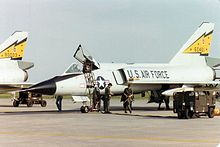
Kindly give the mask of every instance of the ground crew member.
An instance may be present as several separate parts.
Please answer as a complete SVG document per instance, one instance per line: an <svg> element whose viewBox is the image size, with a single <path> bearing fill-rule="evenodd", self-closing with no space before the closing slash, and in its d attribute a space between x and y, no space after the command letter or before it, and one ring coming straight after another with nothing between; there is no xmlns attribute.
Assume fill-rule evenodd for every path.
<svg viewBox="0 0 220 147"><path fill-rule="evenodd" d="M63 96L59 95L55 97L56 99L56 104L59 112L63 111L62 110L62 102Z"/></svg>
<svg viewBox="0 0 220 147"><path fill-rule="evenodd" d="M165 107L167 107L164 109L169 110L170 110L169 103L169 96L166 96L161 94L159 95L161 99L159 102L158 110L162 109L160 107L163 102L165 103Z"/></svg>
<svg viewBox="0 0 220 147"><path fill-rule="evenodd" d="M122 96L121 100L123 103L123 105L125 113L127 113L127 111L128 109L130 113L132 113L131 104L133 100L133 92L131 88L131 86L132 85L128 84L128 87L124 89L124 92Z"/></svg>
<svg viewBox="0 0 220 147"><path fill-rule="evenodd" d="M101 97L100 92L100 91L98 87L96 86L93 91L93 109L99 111L100 111L100 106L101 100L100 95Z"/></svg>
<svg viewBox="0 0 220 147"><path fill-rule="evenodd" d="M104 113L111 113L109 109L111 96L114 94L112 93L110 87L111 89L112 84L110 82L107 87L105 89L104 106Z"/></svg>
<svg viewBox="0 0 220 147"><path fill-rule="evenodd" d="M169 103L169 96L165 96L164 99L165 104L166 108L166 110L170 110Z"/></svg>

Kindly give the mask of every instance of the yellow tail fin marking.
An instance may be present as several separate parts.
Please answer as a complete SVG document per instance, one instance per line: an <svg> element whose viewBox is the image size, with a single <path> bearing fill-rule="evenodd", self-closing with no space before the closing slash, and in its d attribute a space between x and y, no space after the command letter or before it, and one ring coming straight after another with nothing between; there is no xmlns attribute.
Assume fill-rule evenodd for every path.
<svg viewBox="0 0 220 147"><path fill-rule="evenodd" d="M26 44L27 38L21 41L22 42L16 43L16 42L1 52L0 53L0 58L6 58L17 59L21 59L24 55L24 51Z"/></svg>
<svg viewBox="0 0 220 147"><path fill-rule="evenodd" d="M212 32L208 33L210 34L205 34L203 35L192 44L186 49L185 49L183 53L189 54L194 53L192 54L196 53L199 53L201 55L208 55L210 50L210 47L212 39Z"/></svg>

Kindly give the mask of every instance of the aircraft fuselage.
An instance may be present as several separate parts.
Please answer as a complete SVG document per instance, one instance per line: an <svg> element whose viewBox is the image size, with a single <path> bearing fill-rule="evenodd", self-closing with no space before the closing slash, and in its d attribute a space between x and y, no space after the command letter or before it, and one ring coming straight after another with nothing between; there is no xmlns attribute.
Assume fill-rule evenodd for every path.
<svg viewBox="0 0 220 147"><path fill-rule="evenodd" d="M165 86L175 85L207 82L208 81L213 81L215 77L215 71L208 66L187 66L164 64L131 64L109 63L100 63L100 69L93 70L95 81L95 85L97 85L101 91L101 93L104 93L104 89L109 82L113 85L111 89L114 94L119 94L123 93L124 89L128 83L131 83L134 92L140 92L150 90L159 90ZM65 75L48 80L31 87L32 91L50 95L88 95L87 85L84 74L80 74L73 76L69 75ZM134 84L137 80L139 84Z"/></svg>

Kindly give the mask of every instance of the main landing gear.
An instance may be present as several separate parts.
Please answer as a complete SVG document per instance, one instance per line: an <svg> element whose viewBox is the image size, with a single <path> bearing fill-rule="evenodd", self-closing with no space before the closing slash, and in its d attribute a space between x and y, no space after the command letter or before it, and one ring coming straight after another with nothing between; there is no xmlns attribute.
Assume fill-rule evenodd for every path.
<svg viewBox="0 0 220 147"><path fill-rule="evenodd" d="M81 113L87 113L91 111L92 109L92 107L87 106L85 101L84 103L83 101L83 104L80 109Z"/></svg>

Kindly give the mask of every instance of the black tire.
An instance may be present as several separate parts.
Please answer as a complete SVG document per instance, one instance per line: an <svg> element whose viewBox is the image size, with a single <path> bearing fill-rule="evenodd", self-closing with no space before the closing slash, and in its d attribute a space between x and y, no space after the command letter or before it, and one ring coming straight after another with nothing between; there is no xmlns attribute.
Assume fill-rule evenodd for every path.
<svg viewBox="0 0 220 147"><path fill-rule="evenodd" d="M27 102L27 107L32 107L33 106L33 102L29 100Z"/></svg>
<svg viewBox="0 0 220 147"><path fill-rule="evenodd" d="M80 111L82 112L80 113L85 113L85 106L81 106Z"/></svg>
<svg viewBox="0 0 220 147"><path fill-rule="evenodd" d="M209 107L208 110L208 116L209 118L213 118L214 116L214 108L213 107Z"/></svg>
<svg viewBox="0 0 220 147"><path fill-rule="evenodd" d="M88 113L89 111L89 107L87 106L81 106L80 110L82 114L83 113Z"/></svg>
<svg viewBox="0 0 220 147"><path fill-rule="evenodd" d="M189 117L192 118L194 114L194 112L193 111L189 111Z"/></svg>
<svg viewBox="0 0 220 147"><path fill-rule="evenodd" d="M189 119L190 117L190 112L188 108L186 108L184 112L185 116L185 119Z"/></svg>
<svg viewBox="0 0 220 147"><path fill-rule="evenodd" d="M85 113L88 113L90 111L89 106L85 106Z"/></svg>
<svg viewBox="0 0 220 147"><path fill-rule="evenodd" d="M45 100L42 100L41 102L41 106L44 107L46 107L47 103Z"/></svg>
<svg viewBox="0 0 220 147"><path fill-rule="evenodd" d="M13 106L16 107L20 106L19 105L19 101L15 100L13 102Z"/></svg>

